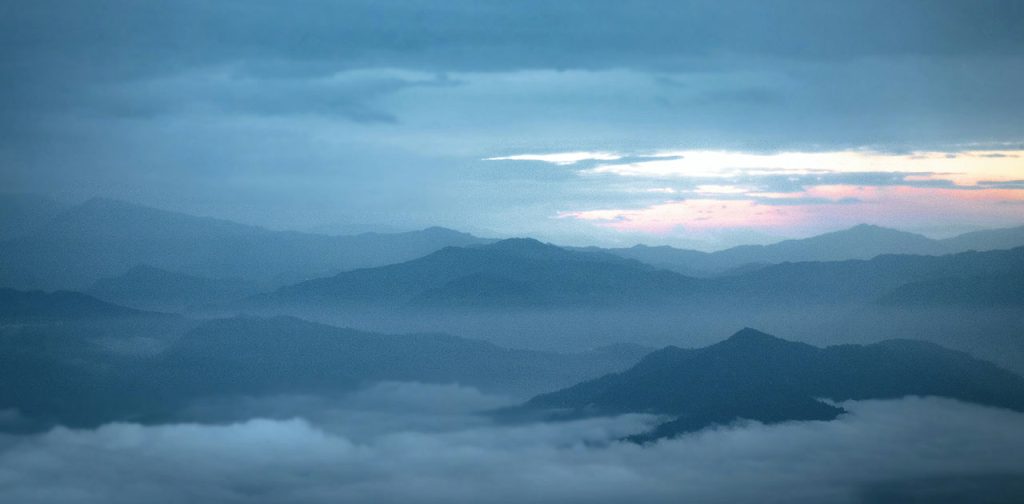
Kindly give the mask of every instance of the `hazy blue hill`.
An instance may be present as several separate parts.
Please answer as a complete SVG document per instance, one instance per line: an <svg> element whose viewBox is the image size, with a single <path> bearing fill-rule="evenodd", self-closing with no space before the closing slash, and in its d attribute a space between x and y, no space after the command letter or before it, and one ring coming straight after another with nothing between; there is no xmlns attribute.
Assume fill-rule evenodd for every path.
<svg viewBox="0 0 1024 504"><path fill-rule="evenodd" d="M254 283L239 279L211 279L173 272L146 265L139 265L119 276L100 279L87 290L89 294L101 299L125 305L146 309L165 309L178 310L190 305L206 304L237 299L254 294L258 289Z"/></svg>
<svg viewBox="0 0 1024 504"><path fill-rule="evenodd" d="M21 291L12 289L0 288L0 320L8 322L58 321L125 317L155 315L142 311L102 301L86 294L68 291L58 291L50 293L39 291Z"/></svg>
<svg viewBox="0 0 1024 504"><path fill-rule="evenodd" d="M896 288L879 298L879 304L898 307L924 307L963 306L992 307L1024 306L1024 270L1005 274L989 276L952 277L927 280L909 283Z"/></svg>
<svg viewBox="0 0 1024 504"><path fill-rule="evenodd" d="M787 262L825 262L870 259L880 255L941 255L976 250L981 251L1006 249L1024 246L1024 227L981 231L969 233L948 239L936 240L917 234L872 225L862 224L847 229L802 239L788 240L768 245L745 245L709 253L663 246L653 247L640 245L630 248L602 249L607 252L692 276L711 276L740 273L754 265L777 264Z"/></svg>
<svg viewBox="0 0 1024 504"><path fill-rule="evenodd" d="M945 256L885 255L866 260L784 263L726 277L695 279L609 254L563 249L531 240L506 240L490 245L460 248L451 247L409 262L375 268L351 271L286 287L258 299L259 303L338 306L359 304L390 307L449 308L544 308L578 306L676 306L680 303L723 306L738 302L748 306L853 303L867 303L904 284L941 278L1016 275L1024 270L1024 248L983 252L968 252Z"/></svg>
<svg viewBox="0 0 1024 504"><path fill-rule="evenodd" d="M977 251L1016 248L1024 245L1024 225L1010 228L974 231L940 241L950 250L956 251L979 250Z"/></svg>
<svg viewBox="0 0 1024 504"><path fill-rule="evenodd" d="M0 408L15 408L44 426L53 421L70 425L92 425L119 420L164 420L178 417L191 402L204 398L255 397L281 394L334 396L381 381L408 381L443 384L456 383L492 392L526 396L630 367L651 350L637 345L622 345L574 354L563 354L503 348L489 343L442 334L385 335L323 325L288 317L242 317L206 321L174 340L166 350L153 356L130 356L104 351L88 339L62 334L57 337L40 337L36 334L17 334L0 338L0 359Z"/></svg>
<svg viewBox="0 0 1024 504"><path fill-rule="evenodd" d="M117 401L119 396L104 397L104 385L116 379L125 368L121 363L138 355L147 353L186 331L191 323L181 317L132 309L105 302L81 293L62 291L48 293L37 291L27 292L0 288L0 409L16 409L23 416L35 411L44 423L59 411L62 416L88 415L107 401ZM10 428L29 427L20 422Z"/></svg>
<svg viewBox="0 0 1024 504"><path fill-rule="evenodd" d="M406 305L455 308L473 306L551 306L571 304L636 303L641 301L676 299L693 292L695 280L671 272L658 270L648 265L608 254L568 250L529 239L512 239L476 247L449 247L419 259L400 264L340 273L336 276L306 282L280 289L265 299L271 301L289 303L377 303L395 306Z"/></svg>
<svg viewBox="0 0 1024 504"><path fill-rule="evenodd" d="M871 225L861 224L848 229L797 240L787 240L769 245L756 245L735 247L713 254L717 260L736 266L751 263L766 262L770 263L820 261L833 261L853 259L869 259L882 254L941 254L946 252L945 248L928 238L917 234Z"/></svg>
<svg viewBox="0 0 1024 504"><path fill-rule="evenodd" d="M894 340L868 345L846 345L823 348L787 341L746 328L726 340L704 348L689 350L671 347L650 354L629 370L595 379L559 391L534 397L522 407L527 411L550 411L560 417L606 415L639 412L677 417L635 440L643 441L667 437L713 425L746 419L769 423L791 420L830 420L842 413L842 409L817 400L822 398L836 401L866 399L896 398L911 395L932 395L1024 411L1024 378L962 353L924 342Z"/></svg>
<svg viewBox="0 0 1024 504"><path fill-rule="evenodd" d="M98 279L118 275L140 264L207 278L239 278L276 286L352 268L375 266L413 259L450 245L467 245L488 242L473 236L440 228L391 235L370 233L354 236L331 236L271 230L212 218L198 217L107 199L97 198L67 209L30 235L9 241L0 248L0 284L48 288L86 287Z"/></svg>
<svg viewBox="0 0 1024 504"><path fill-rule="evenodd" d="M1019 274L1024 271L1024 247L1015 249L980 252L970 252L941 256L897 255L883 255L870 260L858 260L831 262L786 263L765 267L750 273L714 279L709 282L708 299L746 300L764 304L797 302L804 301L818 303L849 302L870 302L890 291L908 283L950 278L963 278Z"/></svg>
<svg viewBox="0 0 1024 504"><path fill-rule="evenodd" d="M579 249L596 252L602 251L622 257L640 261L658 268L666 269L690 276L704 276L709 274L709 264L711 254L694 250L680 249L668 246L649 246L640 244L627 248L617 248L603 249L596 247L589 247Z"/></svg>
<svg viewBox="0 0 1024 504"><path fill-rule="evenodd" d="M289 317L261 318L244 317L211 321L190 332L160 357L163 364L172 366L182 379L196 378L195 385L211 392L224 392L236 387L250 393L267 393L278 389L289 392L333 391L383 380L417 381L436 383L457 383L493 390L520 392L542 390L556 384L568 384L582 376L596 376L613 369L623 369L634 363L650 349L632 347L612 353L600 351L577 354L560 354L502 348L487 342L440 334L383 335L327 326Z"/></svg>
<svg viewBox="0 0 1024 504"><path fill-rule="evenodd" d="M65 205L46 197L32 194L1 194L0 199L0 240L7 240L23 236L33 232L55 217L65 209Z"/></svg>

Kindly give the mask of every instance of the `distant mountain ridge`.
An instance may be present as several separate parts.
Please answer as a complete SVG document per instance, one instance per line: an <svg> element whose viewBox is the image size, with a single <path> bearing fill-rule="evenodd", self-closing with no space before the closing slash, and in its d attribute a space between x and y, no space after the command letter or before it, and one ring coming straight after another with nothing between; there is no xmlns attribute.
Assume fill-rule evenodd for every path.
<svg viewBox="0 0 1024 504"><path fill-rule="evenodd" d="M1024 248L937 256L915 255L882 255L869 260L782 263L731 276L707 279L693 278L604 252L569 250L527 239L513 239L476 247L448 247L427 256L403 263L351 271L286 287L257 298L257 306L282 305L330 306L367 305L393 308L466 309L544 309L579 306L641 306L653 309L689 304L727 306L732 303L802 307L812 304L871 303L904 284L947 278L965 278L981 276L1019 276L1024 269Z"/></svg>
<svg viewBox="0 0 1024 504"><path fill-rule="evenodd" d="M823 234L803 239L788 240L768 245L743 245L715 252L704 252L663 246L653 247L642 245L626 248L602 249L588 246L587 250L600 250L692 276L713 276L733 274L742 268L748 270L754 267L787 262L826 262L873 258L880 255L947 255L971 250L982 251L1013 248L1024 246L1024 226L967 233L951 238L936 240L917 234L872 225L862 224L847 229Z"/></svg>
<svg viewBox="0 0 1024 504"><path fill-rule="evenodd" d="M766 267L744 274L710 280L706 299L721 299L768 304L783 302L804 303L823 303L872 302L892 290L910 283L949 278L962 278L1000 276L1019 277L1024 270L1024 246L1015 249L978 252L973 251L941 256L915 255L881 255L869 260L857 260L826 262L783 263Z"/></svg>
<svg viewBox="0 0 1024 504"><path fill-rule="evenodd" d="M147 265L140 265L129 270L122 275L100 279L87 289L87 293L100 299L124 305L147 309L168 309L179 312L189 306L220 302L241 298L258 292L258 286L252 282L240 279L213 279L173 272Z"/></svg>
<svg viewBox="0 0 1024 504"><path fill-rule="evenodd" d="M391 306L449 307L551 307L571 305L598 305L612 303L658 301L684 294L691 290L693 280L678 274L658 270L641 262L599 252L572 251L531 239L508 239L485 245L466 247L448 247L418 259L394 265L343 272L331 277L313 280L282 288L260 299L266 303L379 304Z"/></svg>
<svg viewBox="0 0 1024 504"><path fill-rule="evenodd" d="M741 419L772 423L793 420L830 420L844 412L841 408L822 402L819 398L835 401L897 398L909 395L934 395L1024 412L1024 378L973 357L929 343L907 340L890 340L868 345L842 345L823 348L787 341L747 327L718 344L691 350L671 346L650 354L629 370L588 381L556 392L540 395L505 414L549 411L551 415L564 418L631 413L650 413L675 417L649 433L633 438L638 441L650 441Z"/></svg>
<svg viewBox="0 0 1024 504"><path fill-rule="evenodd" d="M0 322L21 322L59 321L128 317L137 317L162 314L155 314L102 301L86 294L68 291L58 291L50 293L39 291L21 291L13 289L0 288Z"/></svg>
<svg viewBox="0 0 1024 504"><path fill-rule="evenodd" d="M44 196L29 194L0 194L0 240L14 239L30 234L66 209L66 205Z"/></svg>
<svg viewBox="0 0 1024 504"><path fill-rule="evenodd" d="M30 233L0 244L0 284L12 287L53 289L84 288L101 278L121 275L140 264L199 277L214 278L238 278L270 286L282 285L354 268L384 265L420 257L446 246L488 243L486 239L442 228L395 234L363 234L355 236L331 236L285 231L275 231L207 217L198 217L109 199L95 198L82 204L68 208Z"/></svg>
<svg viewBox="0 0 1024 504"><path fill-rule="evenodd" d="M490 343L438 333L392 335L359 331L313 323L290 317L237 317L205 321L175 340L159 355L124 357L100 351L85 338L61 334L52 345L34 345L42 338L0 337L0 409L16 409L38 429L57 423L70 426L93 426L114 421L190 421L188 407L197 399L319 394L335 397L381 381L403 381L470 386L489 392L527 396L632 366L652 349L626 344L569 354L503 348Z"/></svg>
<svg viewBox="0 0 1024 504"><path fill-rule="evenodd" d="M956 277L948 277L912 282L896 288L879 298L878 303L884 306L908 308L965 306L1002 308L1007 307L1024 307L1024 270L999 275Z"/></svg>

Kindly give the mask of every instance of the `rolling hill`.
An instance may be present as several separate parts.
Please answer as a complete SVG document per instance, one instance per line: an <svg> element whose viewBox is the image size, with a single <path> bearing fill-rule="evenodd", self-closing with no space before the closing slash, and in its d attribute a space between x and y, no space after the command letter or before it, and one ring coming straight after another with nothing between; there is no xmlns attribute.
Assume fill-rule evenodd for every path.
<svg viewBox="0 0 1024 504"><path fill-rule="evenodd" d="M40 338L25 339L24 335L0 336L0 368L0 409L16 409L38 429L57 423L73 426L96 425L118 420L157 421L171 419L188 420L187 409L194 401L213 398L307 395L337 396L382 381L404 381L471 386L486 391L523 397L630 367L650 351L646 348L629 344L570 354L507 349L489 343L442 334L385 335L323 325L288 317L242 317L206 321L174 340L163 352L149 356L126 355L103 351L87 339L62 335L55 345L39 345Z"/></svg>
<svg viewBox="0 0 1024 504"><path fill-rule="evenodd" d="M823 234L803 239L788 240L768 245L743 245L711 253L663 246L654 247L639 245L627 248L599 249L593 246L587 250L600 250L692 276L719 276L740 273L762 266L787 262L827 262L871 259L880 255L946 255L974 250L979 251L1006 249L1024 246L1024 226L973 232L946 239L936 240L917 234L871 225L862 224L848 229Z"/></svg>
<svg viewBox="0 0 1024 504"><path fill-rule="evenodd" d="M85 292L100 299L120 304L144 309L165 310L181 310L189 306L221 302L242 298L256 293L259 289L254 283L240 279L213 279L173 272L150 266L140 265L119 276L99 279Z"/></svg>
<svg viewBox="0 0 1024 504"><path fill-rule="evenodd" d="M108 199L96 198L65 210L27 235L14 238L0 244L0 284L11 287L52 289L85 288L101 278L118 276L142 264L204 278L237 278L265 285L277 286L353 268L376 266L409 260L448 246L487 243L484 239L442 228L395 234L364 234L352 236L331 236L285 231L275 231L212 218L198 217Z"/></svg>
<svg viewBox="0 0 1024 504"><path fill-rule="evenodd" d="M843 345L824 348L788 341L748 328L717 344L697 349L668 347L653 353L625 372L611 374L552 393L538 395L511 413L547 411L560 418L631 413L651 413L674 418L635 440L648 441L744 419L770 423L794 420L831 420L844 412L841 408L820 399L835 401L897 398L910 395L939 396L1024 412L1024 379L987 362L929 343L907 340L891 340L869 345Z"/></svg>
<svg viewBox="0 0 1024 504"><path fill-rule="evenodd" d="M21 291L12 289L0 288L0 321L22 323L52 321L64 321L147 316L155 314L102 301L86 294L68 291L58 291L50 293L39 291Z"/></svg>
<svg viewBox="0 0 1024 504"><path fill-rule="evenodd" d="M692 292L697 283L693 279L609 254L573 251L529 239L509 239L486 245L471 247L448 247L425 257L395 265L344 272L331 277L309 281L282 288L258 300L264 303L340 305L370 304L397 307L440 308L544 308L570 306L592 306L677 301Z"/></svg>

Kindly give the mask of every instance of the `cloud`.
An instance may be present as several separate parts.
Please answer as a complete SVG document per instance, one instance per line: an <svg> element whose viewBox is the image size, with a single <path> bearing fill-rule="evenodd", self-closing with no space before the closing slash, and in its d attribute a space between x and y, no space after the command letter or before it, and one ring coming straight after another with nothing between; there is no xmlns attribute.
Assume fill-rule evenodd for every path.
<svg viewBox="0 0 1024 504"><path fill-rule="evenodd" d="M0 56L10 77L0 81L0 185L12 191L40 192L72 203L99 195L280 228L304 229L334 221L371 221L402 228L442 225L500 236L529 234L560 243L620 243L621 235L555 217L559 211L653 205L664 201L638 198L636 188L671 187L684 197L689 185L745 185L747 180L686 182L702 168L663 175L673 182L654 181L656 162L669 171L688 160L644 157L657 151L810 152L874 149L889 152L975 150L1006 154L1020 149L1024 38L1011 20L1021 17L1018 3L993 0L966 4L868 1L824 8L812 2L587 1L543 2L395 2L303 0L286 6L266 0L210 2L101 0L97 2L44 0L12 3L0 17ZM554 170L535 169L540 161L484 162L480 159L564 153L613 153L621 159L583 159ZM573 170L607 169L604 164L649 172L649 185L574 178ZM785 180L766 174L759 191L782 192ZM1001 218L987 217L963 225L995 225ZM931 228L949 220L946 213L932 216Z"/></svg>
<svg viewBox="0 0 1024 504"><path fill-rule="evenodd" d="M15 502L276 502L627 502L857 502L863 498L894 496L980 502L1019 498L1021 487L1012 483L1024 474L1024 415L937 399L911 399L844 403L852 413L832 422L791 423L771 426L750 423L698 433L644 448L614 440L650 425L648 417L632 416L560 423L511 426L485 425L438 432L399 431L367 439L334 434L306 420L256 420L226 425L179 424L155 426L112 424L93 430L56 429L42 435L0 439L0 491Z"/></svg>
<svg viewBox="0 0 1024 504"><path fill-rule="evenodd" d="M563 166L572 165L582 161L594 160L605 161L618 160L622 158L620 154L608 152L587 152L580 151L576 152L567 152L547 154L525 154L485 158L486 161L538 161Z"/></svg>
<svg viewBox="0 0 1024 504"><path fill-rule="evenodd" d="M1004 180L1002 181L979 181L977 185L982 188L1018 189L1024 189L1024 180Z"/></svg>
<svg viewBox="0 0 1024 504"><path fill-rule="evenodd" d="M805 180L821 177L842 175L864 179L872 177L866 184L877 185L878 181L892 183L883 177L889 177L905 183L914 176L920 181L947 176L962 181L975 181L984 176L1011 176L1021 165L1014 160L1020 153L1005 154L995 157L984 151L963 151L951 156L950 152L916 152L901 154L857 150L819 151L750 152L740 151L683 150L679 151L666 151L660 158L621 163L603 163L593 168L582 170L580 174L657 178L685 177L776 176L801 177Z"/></svg>
<svg viewBox="0 0 1024 504"><path fill-rule="evenodd" d="M89 110L116 118L151 118L167 114L246 114L258 116L274 116L303 115L338 117L358 122L395 122L397 118L378 104L381 98L410 88L454 86L459 84L445 76L389 69L338 72L323 76L261 76L246 72L237 66L231 67L200 69L188 73L142 81L132 81L114 86L96 88L84 105Z"/></svg>
<svg viewBox="0 0 1024 504"><path fill-rule="evenodd" d="M327 397L315 395L280 395L255 397L207 398L195 401L176 415L183 421L209 423L228 423L250 418L281 420L302 418L331 433L364 440L390 433L405 431L426 432L439 432L483 426L488 422L479 413L517 404L516 400L506 397L484 394L474 388L454 384L442 385L411 382L382 382L340 397Z"/></svg>
<svg viewBox="0 0 1024 504"><path fill-rule="evenodd" d="M1024 39L1010 20L1019 18L1022 9L1012 1L992 0L936 7L930 2L912 1L898 8L879 0L824 7L796 0L770 6L753 0L741 0L728 5L695 1L629 3L573 0L553 3L536 0L514 3L458 0L441 5L425 1L393 3L353 0L340 4L323 0L306 0L287 10L270 1L227 1L212 6L200 1L156 1L143 6L131 1L107 0L97 7L90 2L62 2L49 0L8 9L3 29L7 51L18 54L29 47L56 59L63 48L71 51L67 59L101 50L114 58L114 63L129 62L146 68L145 55L181 54L171 62L180 65L255 58L347 62L354 65L380 60L393 64L479 69L652 67L661 68L685 65L690 57L716 52L771 55L792 58L829 60L862 58L879 55L963 55L1013 52ZM865 27L884 36L866 36ZM56 36L42 45L48 33Z"/></svg>
<svg viewBox="0 0 1024 504"><path fill-rule="evenodd" d="M1019 218L1006 211L1004 202L1024 199L1018 176L1017 150L994 158L985 151L891 153L867 151L818 151L756 152L699 150L695 151L663 151L659 156L645 159L623 155L623 159L575 169L581 180L611 182L621 190L617 204L600 204L592 200L584 209L558 209L557 217L590 222L616 231L682 235L714 229L777 229L807 235L865 222L921 226L940 209L957 208L959 217L1001 221L1005 225L1014 225ZM664 195L661 200L652 201L653 195Z"/></svg>
<svg viewBox="0 0 1024 504"><path fill-rule="evenodd" d="M1016 188L963 189L904 186L900 185L878 186L839 184L822 184L807 187L799 191L769 192L750 191L740 194L706 194L696 193L672 195L674 199L645 205L579 210L564 210L557 213L560 218L584 221L621 232L643 232L667 235L675 233L684 234L717 229L770 229L795 231L799 235L808 236L830 230L866 223L909 229L925 226L938 212L951 212L965 221L997 219L1004 226L1019 225L1020 216L1005 202L1024 201L1024 190Z"/></svg>

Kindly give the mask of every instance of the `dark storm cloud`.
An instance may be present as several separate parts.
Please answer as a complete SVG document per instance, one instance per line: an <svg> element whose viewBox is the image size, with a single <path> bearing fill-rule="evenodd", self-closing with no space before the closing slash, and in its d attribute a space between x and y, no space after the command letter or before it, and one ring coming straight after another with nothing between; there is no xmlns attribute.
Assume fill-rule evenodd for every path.
<svg viewBox="0 0 1024 504"><path fill-rule="evenodd" d="M257 420L225 425L176 424L152 426L113 424L90 430L57 429L37 436L0 438L0 491L12 501L41 503L74 501L83 503L174 502L465 502L482 503L527 502L849 502L876 497L985 502L1019 498L1020 486L1012 483L1024 474L1022 415L944 400L911 398L897 401L872 401L842 405L853 412L833 422L797 422L771 426L749 423L699 433L645 447L614 441L623 435L647 428L652 419L640 416L507 426L455 424L448 430L397 429L388 434L365 437L346 435L305 420ZM941 480L941 485L923 486Z"/></svg>

